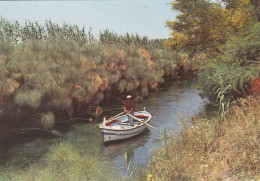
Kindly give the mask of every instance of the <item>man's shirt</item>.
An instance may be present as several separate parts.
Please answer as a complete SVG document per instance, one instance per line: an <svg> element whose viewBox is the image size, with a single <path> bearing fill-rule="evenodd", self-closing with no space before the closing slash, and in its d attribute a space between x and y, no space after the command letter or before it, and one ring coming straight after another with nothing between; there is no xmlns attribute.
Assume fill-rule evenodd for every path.
<svg viewBox="0 0 260 181"><path fill-rule="evenodd" d="M133 100L126 100L125 105L127 111L130 111L133 107L133 111L135 108L135 104Z"/></svg>

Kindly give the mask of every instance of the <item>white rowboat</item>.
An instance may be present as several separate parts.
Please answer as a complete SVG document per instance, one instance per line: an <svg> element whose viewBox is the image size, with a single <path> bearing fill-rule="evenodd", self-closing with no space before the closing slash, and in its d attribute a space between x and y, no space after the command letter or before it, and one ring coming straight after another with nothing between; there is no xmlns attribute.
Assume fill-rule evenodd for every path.
<svg viewBox="0 0 260 181"><path fill-rule="evenodd" d="M134 117L138 119L139 120L134 120L134 126L131 126L128 120L128 116L124 115L107 120L104 119L103 123L99 127L101 130L101 132L104 136L104 143L112 141L120 140L129 138L137 135L143 132L147 127L148 122L151 120L152 116L150 113L144 110L145 111L142 111L134 112Z"/></svg>

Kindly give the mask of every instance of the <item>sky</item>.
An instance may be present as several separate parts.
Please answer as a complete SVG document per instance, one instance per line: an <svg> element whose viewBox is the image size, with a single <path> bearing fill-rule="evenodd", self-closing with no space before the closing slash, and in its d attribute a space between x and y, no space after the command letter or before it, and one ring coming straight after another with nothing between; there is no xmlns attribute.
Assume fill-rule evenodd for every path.
<svg viewBox="0 0 260 181"><path fill-rule="evenodd" d="M124 34L128 32L133 34L137 33L142 36L147 36L150 38L169 38L170 30L165 25L166 20L175 20L176 13L171 10L170 0L89 0L81 1L77 0L75 1L0 1L0 16L9 20L16 20L21 23L23 23L27 20L32 21L37 21L41 24L44 24L45 20L49 19L56 23L61 24L65 22L69 24L83 26L87 29L92 28L92 33L96 36L99 34L100 30L108 29L120 34Z"/></svg>

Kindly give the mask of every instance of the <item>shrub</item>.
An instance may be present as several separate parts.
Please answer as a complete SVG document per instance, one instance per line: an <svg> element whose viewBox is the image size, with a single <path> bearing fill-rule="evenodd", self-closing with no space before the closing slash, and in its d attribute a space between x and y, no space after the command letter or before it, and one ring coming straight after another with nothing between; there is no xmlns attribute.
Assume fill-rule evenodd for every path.
<svg viewBox="0 0 260 181"><path fill-rule="evenodd" d="M38 108L41 102L42 94L40 91L36 90L23 90L25 91L20 91L16 94L15 98L15 102L20 106L22 106L26 105L31 107L35 109Z"/></svg>
<svg viewBox="0 0 260 181"><path fill-rule="evenodd" d="M19 87L20 85L16 80L8 78L6 79L5 80L3 76L1 81L1 78L0 81L0 86L1 84L0 91L0 96L10 95L14 93ZM4 70L2 69L4 73L5 69Z"/></svg>
<svg viewBox="0 0 260 181"><path fill-rule="evenodd" d="M54 113L49 112L45 114L42 114L40 122L42 127L42 128L46 129L49 129L53 127L54 126L55 118L53 114Z"/></svg>
<svg viewBox="0 0 260 181"><path fill-rule="evenodd" d="M260 28L259 23L256 23L250 30L246 36L242 37L239 36L233 37L227 42L225 51L223 55L217 58L212 60L208 60L201 65L199 76L199 85L204 95L211 101L219 106L222 111L227 110L229 103L231 103L235 100L240 97L244 97L250 94L250 83L252 79L259 77L260 71L259 65L260 49L259 50L260 44Z"/></svg>

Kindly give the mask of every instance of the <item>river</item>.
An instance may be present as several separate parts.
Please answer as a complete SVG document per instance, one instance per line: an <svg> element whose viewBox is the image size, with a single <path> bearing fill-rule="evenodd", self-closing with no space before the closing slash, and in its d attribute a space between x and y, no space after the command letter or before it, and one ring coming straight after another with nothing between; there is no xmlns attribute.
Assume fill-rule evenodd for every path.
<svg viewBox="0 0 260 181"><path fill-rule="evenodd" d="M160 139L161 135L157 130L150 128L139 136L125 141L104 146L102 142L102 136L96 126L97 122L89 123L80 122L70 125L62 134L61 136L45 136L34 138L17 138L11 139L7 142L1 144L0 157L0 165L3 166L7 164L23 165L27 165L40 159L48 149L52 145L62 141L66 141L72 143L77 149L84 150L92 155L100 154L106 157L112 163L110 164L116 167L123 175L125 171L125 166L124 153L126 148L129 158L132 162L131 167L145 166L153 151L161 145ZM178 128L179 113L183 115L187 113L190 117L199 112L200 108L204 103L195 87L196 83L193 81L182 81L184 82L167 83L162 90L149 94L149 97L140 103L136 103L136 110L142 110L144 106L151 113L153 117L150 124L164 131L166 129L171 135L171 131L179 129ZM121 111L122 105L121 105L115 103L110 105L105 106L103 110L114 110L104 112L108 117L117 114ZM98 120L101 121L102 117Z"/></svg>

